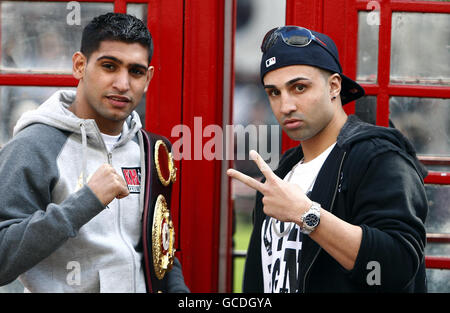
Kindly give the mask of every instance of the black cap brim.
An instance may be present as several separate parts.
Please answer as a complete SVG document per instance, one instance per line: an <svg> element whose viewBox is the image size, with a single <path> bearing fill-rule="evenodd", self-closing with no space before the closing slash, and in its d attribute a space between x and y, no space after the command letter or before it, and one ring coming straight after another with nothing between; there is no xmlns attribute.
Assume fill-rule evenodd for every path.
<svg viewBox="0 0 450 313"><path fill-rule="evenodd" d="M343 105L347 103L355 100L365 95L365 92L363 88L357 83L353 80L342 74L338 74L342 77L341 90L340 97L341 95L341 101Z"/></svg>

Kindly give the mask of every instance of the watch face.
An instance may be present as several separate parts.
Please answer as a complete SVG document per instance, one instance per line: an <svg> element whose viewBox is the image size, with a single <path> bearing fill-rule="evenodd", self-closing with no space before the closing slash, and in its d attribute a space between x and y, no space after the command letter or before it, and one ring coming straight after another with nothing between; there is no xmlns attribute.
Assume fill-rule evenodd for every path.
<svg viewBox="0 0 450 313"><path fill-rule="evenodd" d="M313 214L307 214L305 218L304 219L303 223L304 223L309 227L316 227L318 225L319 221L319 217L317 215Z"/></svg>

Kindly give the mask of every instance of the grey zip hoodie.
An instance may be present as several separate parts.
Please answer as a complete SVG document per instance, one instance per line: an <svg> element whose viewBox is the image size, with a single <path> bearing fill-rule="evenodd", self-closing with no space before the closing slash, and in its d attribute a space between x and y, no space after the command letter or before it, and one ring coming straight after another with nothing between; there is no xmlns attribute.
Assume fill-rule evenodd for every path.
<svg viewBox="0 0 450 313"><path fill-rule="evenodd" d="M140 192L140 176L144 171L140 133L141 123L137 113L133 112L126 121L119 141L108 152L95 121L80 119L67 109L75 98L75 91L58 91L36 110L25 113L15 126L13 139L0 150L0 260L0 285L6 284L19 277L28 292L146 292L142 263L141 221L144 192ZM85 183L103 163L109 163L125 178L131 194L120 200L114 199L106 209Z"/></svg>

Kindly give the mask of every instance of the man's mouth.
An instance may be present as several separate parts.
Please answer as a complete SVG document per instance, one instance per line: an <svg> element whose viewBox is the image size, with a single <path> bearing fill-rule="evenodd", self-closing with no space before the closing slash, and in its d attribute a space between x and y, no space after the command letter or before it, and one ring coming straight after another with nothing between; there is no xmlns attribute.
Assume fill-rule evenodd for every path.
<svg viewBox="0 0 450 313"><path fill-rule="evenodd" d="M109 95L105 97L109 100L109 102L115 107L123 107L127 105L131 102L131 99L129 97L120 95Z"/></svg>
<svg viewBox="0 0 450 313"><path fill-rule="evenodd" d="M303 125L305 123L302 120L298 119L286 119L283 123L286 129L295 129Z"/></svg>

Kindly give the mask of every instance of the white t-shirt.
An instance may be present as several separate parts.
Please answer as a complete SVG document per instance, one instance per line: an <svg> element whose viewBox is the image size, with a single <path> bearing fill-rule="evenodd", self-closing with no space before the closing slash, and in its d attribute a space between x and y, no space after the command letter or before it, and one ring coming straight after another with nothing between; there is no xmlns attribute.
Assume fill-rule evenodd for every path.
<svg viewBox="0 0 450 313"><path fill-rule="evenodd" d="M298 225L294 223L282 222L267 216L262 225L261 238L261 248L264 288L264 292L269 293L282 293L297 292L298 286L298 274L301 256L302 242L302 234ZM322 166L335 145L335 142L316 158L306 163L300 161L286 176L284 180L297 184L308 195L312 190L318 174Z"/></svg>
<svg viewBox="0 0 450 313"><path fill-rule="evenodd" d="M129 130L128 126L126 122L124 122L123 125L123 132L118 135L113 136L102 133L101 134L102 137L104 141L108 152L110 152L114 145L115 144L119 141L122 134L122 133L126 132L125 133Z"/></svg>
<svg viewBox="0 0 450 313"><path fill-rule="evenodd" d="M110 152L115 143L120 139L121 135L121 134L113 136L112 135L108 135L103 133L101 133L101 135L105 143L106 147L108 151L109 152Z"/></svg>

